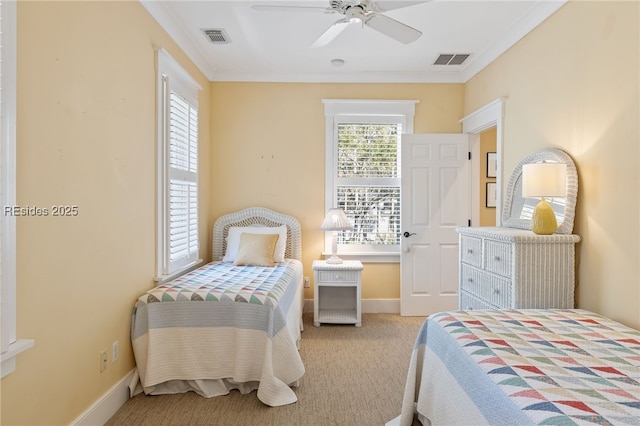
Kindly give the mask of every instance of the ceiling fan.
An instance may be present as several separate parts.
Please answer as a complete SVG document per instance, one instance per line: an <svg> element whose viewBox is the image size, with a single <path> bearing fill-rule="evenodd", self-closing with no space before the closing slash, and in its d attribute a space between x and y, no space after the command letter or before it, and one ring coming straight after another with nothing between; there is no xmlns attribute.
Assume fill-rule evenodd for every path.
<svg viewBox="0 0 640 426"><path fill-rule="evenodd" d="M263 11L275 11L282 10L306 12L318 12L328 14L335 13L345 15L332 25L312 43L310 47L319 47L326 46L351 24L358 23L371 28L400 42L407 44L416 40L421 36L422 32L383 14L388 11L424 3L429 0L408 1L386 0L330 0L330 7L299 6L287 5L253 5L251 9Z"/></svg>

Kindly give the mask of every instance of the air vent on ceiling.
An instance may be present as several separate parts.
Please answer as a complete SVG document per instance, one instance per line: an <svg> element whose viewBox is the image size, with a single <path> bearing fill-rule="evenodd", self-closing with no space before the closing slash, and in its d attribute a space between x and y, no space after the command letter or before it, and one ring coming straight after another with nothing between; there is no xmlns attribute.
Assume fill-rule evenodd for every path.
<svg viewBox="0 0 640 426"><path fill-rule="evenodd" d="M434 65L461 65L471 54L440 54L434 63Z"/></svg>
<svg viewBox="0 0 640 426"><path fill-rule="evenodd" d="M231 41L228 35L224 29L201 29L210 42L216 44L223 44L230 43Z"/></svg>

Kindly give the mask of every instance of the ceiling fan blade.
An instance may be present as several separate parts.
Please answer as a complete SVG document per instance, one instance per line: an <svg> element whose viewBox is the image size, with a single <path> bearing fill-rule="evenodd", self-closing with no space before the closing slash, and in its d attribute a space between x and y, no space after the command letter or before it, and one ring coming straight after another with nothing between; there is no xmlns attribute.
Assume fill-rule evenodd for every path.
<svg viewBox="0 0 640 426"><path fill-rule="evenodd" d="M411 6L425 3L431 0L418 0L414 1L396 0L373 0L369 3L371 8L371 9L377 12L386 12L392 10L403 8Z"/></svg>
<svg viewBox="0 0 640 426"><path fill-rule="evenodd" d="M337 13L337 11L333 9L326 7L303 6L287 5L276 5L260 4L256 4L251 6L252 9L258 11L264 11L271 12L275 11L280 12L280 11L293 12L300 12L323 13L328 14Z"/></svg>
<svg viewBox="0 0 640 426"><path fill-rule="evenodd" d="M331 27L330 27L311 44L311 47L321 47L325 46L335 39L339 34L347 28L350 24L349 20L345 19L342 19L334 23Z"/></svg>
<svg viewBox="0 0 640 426"><path fill-rule="evenodd" d="M383 34L384 34L396 40L406 44L410 43L418 39L422 34L422 32L385 15L379 14L374 14L365 21L364 24Z"/></svg>

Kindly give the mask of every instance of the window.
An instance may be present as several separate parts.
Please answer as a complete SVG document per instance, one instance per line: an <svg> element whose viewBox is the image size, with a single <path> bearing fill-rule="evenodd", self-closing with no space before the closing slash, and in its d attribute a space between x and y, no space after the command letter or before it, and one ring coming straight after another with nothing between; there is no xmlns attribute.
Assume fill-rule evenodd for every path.
<svg viewBox="0 0 640 426"><path fill-rule="evenodd" d="M198 104L197 99L200 86L163 50L158 50L158 210L158 249L157 260L158 268L156 281L168 280L194 266L199 262L198 219Z"/></svg>
<svg viewBox="0 0 640 426"><path fill-rule="evenodd" d="M326 121L326 155L325 210L334 207L342 208L353 225L353 230L341 232L338 236L338 249L342 257L353 255L369 261L398 261L400 245L400 151L402 133L412 133L415 101L324 100ZM325 241L325 251L330 252L331 237L328 232Z"/></svg>
<svg viewBox="0 0 640 426"><path fill-rule="evenodd" d="M0 332L1 376L5 377L16 369L16 355L33 346L33 340L16 338L16 224L15 217L6 210L16 204L16 75L16 1L0 1L0 142L0 200L3 210L0 229L0 314L1 328Z"/></svg>

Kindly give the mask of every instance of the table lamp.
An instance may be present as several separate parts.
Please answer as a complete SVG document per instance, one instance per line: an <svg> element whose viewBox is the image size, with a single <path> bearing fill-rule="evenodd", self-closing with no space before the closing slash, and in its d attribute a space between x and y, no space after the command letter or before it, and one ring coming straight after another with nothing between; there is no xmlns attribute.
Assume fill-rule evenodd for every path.
<svg viewBox="0 0 640 426"><path fill-rule="evenodd" d="M320 229L326 231L332 231L332 256L326 260L327 263L334 264L340 264L344 261L337 256L337 232L339 231L352 229L352 226L343 210L339 208L331 208L327 213L322 224Z"/></svg>
<svg viewBox="0 0 640 426"><path fill-rule="evenodd" d="M558 229L555 213L552 207L545 199L555 197L566 197L566 184L567 168L566 164L542 162L538 163L524 164L522 170L522 196L526 198L541 198L535 209L532 220L531 229L534 233L541 235L551 235Z"/></svg>

